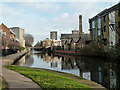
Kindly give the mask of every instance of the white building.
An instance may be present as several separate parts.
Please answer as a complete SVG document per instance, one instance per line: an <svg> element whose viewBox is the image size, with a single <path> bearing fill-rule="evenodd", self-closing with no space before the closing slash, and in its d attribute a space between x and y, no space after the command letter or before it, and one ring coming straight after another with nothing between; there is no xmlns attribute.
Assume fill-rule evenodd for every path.
<svg viewBox="0 0 120 90"><path fill-rule="evenodd" d="M50 39L54 39L57 40L57 31L51 31L50 34Z"/></svg>
<svg viewBox="0 0 120 90"><path fill-rule="evenodd" d="M16 34L16 38L18 38L18 40L19 40L22 47L25 47L25 43L24 34L24 29L17 27L8 28L11 30Z"/></svg>

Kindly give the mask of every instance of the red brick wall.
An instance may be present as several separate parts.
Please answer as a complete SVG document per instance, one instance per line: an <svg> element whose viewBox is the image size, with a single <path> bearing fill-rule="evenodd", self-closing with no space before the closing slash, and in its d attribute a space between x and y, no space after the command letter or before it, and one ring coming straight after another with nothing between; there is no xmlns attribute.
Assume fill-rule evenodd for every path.
<svg viewBox="0 0 120 90"><path fill-rule="evenodd" d="M3 32L6 32L6 38L4 40L4 46L3 44L2 48L6 48L7 47L8 49L8 40L10 37L10 30L3 24L0 25L0 30L3 30Z"/></svg>
<svg viewBox="0 0 120 90"><path fill-rule="evenodd" d="M10 38L10 30L3 24L1 24L0 27L1 30L2 28L3 32L7 32L6 33L7 38Z"/></svg>

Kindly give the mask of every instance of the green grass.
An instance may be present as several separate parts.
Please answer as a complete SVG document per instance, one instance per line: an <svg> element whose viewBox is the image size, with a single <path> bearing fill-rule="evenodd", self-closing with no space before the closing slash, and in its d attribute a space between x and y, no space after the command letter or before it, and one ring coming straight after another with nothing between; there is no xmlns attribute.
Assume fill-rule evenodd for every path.
<svg viewBox="0 0 120 90"><path fill-rule="evenodd" d="M3 66L6 68L13 70L22 74L28 77L38 84L40 86L43 88L47 88L45 89L52 88L72 88L70 89L75 88L85 88L89 89L88 88L90 89L90 87L81 83L71 79L67 77L66 77L54 72L50 72L45 70L35 69L23 67L13 66Z"/></svg>

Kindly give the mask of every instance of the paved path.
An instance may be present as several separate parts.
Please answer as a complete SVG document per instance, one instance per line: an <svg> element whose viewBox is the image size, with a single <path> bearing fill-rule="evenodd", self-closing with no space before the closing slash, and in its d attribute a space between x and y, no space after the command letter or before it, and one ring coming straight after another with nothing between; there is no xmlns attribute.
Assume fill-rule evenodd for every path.
<svg viewBox="0 0 120 90"><path fill-rule="evenodd" d="M23 51L15 54L8 55L4 57L2 57L2 66L8 65L13 63L14 61L15 60L21 56L25 53L27 52Z"/></svg>
<svg viewBox="0 0 120 90"><path fill-rule="evenodd" d="M20 89L25 90L29 88L30 90L34 89L37 90L35 89L40 90L41 90L40 86L38 85L30 79L14 71L4 68L2 68L2 77L4 77L4 79L5 79L7 83L9 88L11 89L9 90L22 90ZM13 60L17 59L15 58L20 58L18 57L22 55L26 52L20 52L15 54L14 54L6 56L7 57L2 57L2 66L10 64L12 64Z"/></svg>

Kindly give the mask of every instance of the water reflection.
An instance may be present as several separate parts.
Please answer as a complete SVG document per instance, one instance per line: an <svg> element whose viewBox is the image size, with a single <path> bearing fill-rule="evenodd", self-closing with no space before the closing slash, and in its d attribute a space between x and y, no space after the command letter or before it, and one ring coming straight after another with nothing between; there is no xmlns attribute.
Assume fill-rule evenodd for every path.
<svg viewBox="0 0 120 90"><path fill-rule="evenodd" d="M57 54L57 56L46 54L42 54L35 52L31 53L33 54L30 53L24 57L19 61L18 65L22 66L32 67L45 68L69 73L74 74L78 76L80 76L89 80L95 81L96 82L110 89L110 88L114 89L116 88L120 88L119 81L120 83L120 69L119 71L120 66L119 63L115 63L107 62L106 60L102 59L95 58L75 57L65 55L61 55Z"/></svg>
<svg viewBox="0 0 120 90"><path fill-rule="evenodd" d="M25 65L25 57L22 57L16 64L16 65L23 66Z"/></svg>
<svg viewBox="0 0 120 90"><path fill-rule="evenodd" d="M34 60L33 55L26 55L25 60L25 66L31 66L34 62Z"/></svg>

